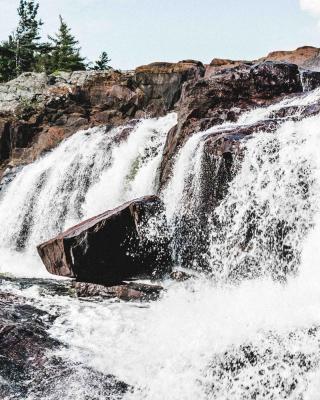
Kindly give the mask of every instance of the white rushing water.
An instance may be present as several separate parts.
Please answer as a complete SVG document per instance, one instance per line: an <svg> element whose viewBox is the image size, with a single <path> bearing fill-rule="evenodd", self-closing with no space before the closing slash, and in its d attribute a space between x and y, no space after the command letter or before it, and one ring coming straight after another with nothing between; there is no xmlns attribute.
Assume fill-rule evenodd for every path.
<svg viewBox="0 0 320 400"><path fill-rule="evenodd" d="M128 137L124 137L129 127L116 128L106 133L105 128L95 128L79 132L66 140L53 151L32 164L22 169L0 197L0 245L2 256L0 260L0 272L8 272L28 276L37 276L45 274L36 254L35 247L66 229L85 219L112 208L126 201L148 194L154 194L156 187L156 173L161 160L161 156L167 132L176 122L176 114L170 114L164 118L144 120L138 123ZM22 253L15 250L23 249Z"/></svg>
<svg viewBox="0 0 320 400"><path fill-rule="evenodd" d="M275 132L259 132L243 143L243 158L224 198L216 210L210 210L206 228L207 241L203 257L210 268L210 275L183 283L165 282L166 291L159 301L144 306L107 301L101 302L82 302L68 297L42 296L37 286L24 290L23 294L41 308L59 314L49 332L68 346L59 353L64 358L84 364L106 374L111 374L133 387L124 396L124 400L227 400L270 399L318 400L319 396L320 356L320 218L319 207L320 185L320 115L299 121L284 121ZM156 173L167 132L175 122L175 115L160 119L142 121L127 139L116 145L113 140L120 132L116 130L107 134L102 130L81 132L66 141L50 154L23 170L9 186L0 203L1 233L2 246L14 249L22 241L27 248L79 219L104 210L128 199L153 192ZM223 127L218 127L192 136L177 155L172 177L163 193L169 225L175 233L176 221L200 208L199 197L203 187L202 173L205 136ZM101 399L90 382L73 382L69 379L68 384L58 381L54 393L46 399ZM282 107L274 105L267 109L258 109L240 118L239 125L253 123L269 117ZM287 100L281 104L297 106L296 115L304 111L304 107L319 101L320 91ZM0 271L12 268L12 261L1 255ZM25 218L32 228L22 235ZM85 176L86 186L80 184Z"/></svg>

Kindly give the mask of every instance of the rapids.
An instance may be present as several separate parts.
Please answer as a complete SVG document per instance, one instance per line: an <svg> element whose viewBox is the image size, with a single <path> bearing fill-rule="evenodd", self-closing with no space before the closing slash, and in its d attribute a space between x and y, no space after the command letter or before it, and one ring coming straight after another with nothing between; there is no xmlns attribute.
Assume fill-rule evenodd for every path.
<svg viewBox="0 0 320 400"><path fill-rule="evenodd" d="M204 138L210 133L232 126L236 127L271 118L284 106L293 110L289 118L284 118L276 132L259 132L242 141L243 157L231 182L226 196L216 210L209 210L205 246L200 251L208 269L206 275L194 264L195 278L183 283L164 282L166 290L159 301L144 305L111 301L83 301L42 291L37 283L22 288L18 279L2 283L2 291L23 294L30 303L56 317L49 331L50 335L67 345L57 354L69 363L83 364L103 374L111 374L131 387L125 394L115 393L109 398L131 400L199 400L292 399L315 400L319 399L320 359L320 219L319 206L320 184L320 115L299 120L305 107L320 101L320 91L316 90L271 106L244 114L237 123L217 127L193 135L177 155L171 180L161 194L165 204L165 214L173 236L173 249L178 267L181 242L176 224L184 217L197 212L202 185L201 174L203 164ZM0 204L0 271L20 277L45 276L43 267L35 255L35 245L77 222L135 197L155 193L157 184L157 173L167 132L177 121L174 113L165 117L137 122L129 136L122 138L125 127L106 132L102 127L80 132L66 140L57 148L31 165L24 167L1 193ZM64 381L56 381L53 392L44 396L42 400L105 399L97 384L81 376L81 370ZM249 223L252 233L249 245L239 246L245 241ZM36 400L31 384L27 400ZM281 258L284 248L290 256Z"/></svg>

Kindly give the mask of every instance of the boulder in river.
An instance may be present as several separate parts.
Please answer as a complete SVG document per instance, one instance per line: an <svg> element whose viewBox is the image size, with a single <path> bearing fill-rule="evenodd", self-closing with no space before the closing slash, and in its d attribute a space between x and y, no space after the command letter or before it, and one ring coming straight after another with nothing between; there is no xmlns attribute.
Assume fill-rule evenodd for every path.
<svg viewBox="0 0 320 400"><path fill-rule="evenodd" d="M157 221L161 220L162 202L155 196L147 196L126 203L115 209L103 213L79 224L62 233L56 237L38 246L38 252L48 271L53 274L62 276L75 278L79 281L84 282L107 284L117 284L123 280L141 276L158 276L171 270L171 258L169 248L169 241L165 232L159 231L153 226L152 233L148 234L148 227L154 216Z"/></svg>

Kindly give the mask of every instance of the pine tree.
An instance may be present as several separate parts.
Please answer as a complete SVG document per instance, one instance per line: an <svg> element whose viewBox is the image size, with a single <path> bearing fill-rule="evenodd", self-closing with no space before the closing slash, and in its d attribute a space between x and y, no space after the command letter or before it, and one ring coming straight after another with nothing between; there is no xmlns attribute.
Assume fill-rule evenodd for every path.
<svg viewBox="0 0 320 400"><path fill-rule="evenodd" d="M80 47L76 47L79 43L71 33L71 30L60 15L60 27L58 33L53 37L49 36L49 39L52 43L52 47L53 49L50 58L50 66L51 72L58 71L66 71L85 70L86 68L84 61L85 59L81 57L80 52Z"/></svg>
<svg viewBox="0 0 320 400"><path fill-rule="evenodd" d="M12 79L16 76L15 73L16 69L15 68L15 44L11 35L8 40L1 43L0 48L0 82L4 81L8 81Z"/></svg>
<svg viewBox="0 0 320 400"><path fill-rule="evenodd" d="M38 17L39 3L35 3L34 0L21 0L18 9L19 22L13 39L15 43L15 72L16 76L23 72L32 71L36 65L38 52L41 51L39 43L40 39L39 31L43 23Z"/></svg>
<svg viewBox="0 0 320 400"><path fill-rule="evenodd" d="M15 77L24 72L33 71L37 63L37 59L42 52L41 44L39 43L40 39L39 31L43 23L38 17L39 4L33 0L20 0L19 6L17 10L19 19L18 26L13 34L9 36L8 40L1 43L0 48L0 81L6 81Z"/></svg>
<svg viewBox="0 0 320 400"><path fill-rule="evenodd" d="M100 56L98 60L96 60L94 66L90 69L97 70L108 70L111 68L109 64L109 61L110 63L111 59L109 59L107 52L103 51Z"/></svg>

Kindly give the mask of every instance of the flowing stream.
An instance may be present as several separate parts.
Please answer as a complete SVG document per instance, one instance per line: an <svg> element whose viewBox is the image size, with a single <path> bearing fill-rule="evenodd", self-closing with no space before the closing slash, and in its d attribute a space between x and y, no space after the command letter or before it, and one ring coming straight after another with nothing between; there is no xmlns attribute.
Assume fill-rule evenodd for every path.
<svg viewBox="0 0 320 400"><path fill-rule="evenodd" d="M261 130L241 142L242 156L238 163L225 197L216 208L207 210L205 229L199 233L200 242L206 242L189 266L195 277L183 283L164 281L166 290L159 300L145 305L112 301L83 301L67 296L44 294L38 284L22 289L15 280L2 284L2 290L21 294L39 308L57 316L50 329L50 335L67 345L57 355L78 365L85 365L100 373L113 376L129 385L130 389L121 394L115 392L107 398L131 400L225 400L270 399L318 400L320 389L320 218L319 207L320 185L320 115L302 119L304 109L320 101L320 91L316 90L271 106L244 114L237 123L217 127L193 135L181 149L176 158L171 179L162 194L165 205L165 214L174 238L173 248L178 268L181 258L180 221L201 213L200 197L203 191L204 139L222 129L252 124L266 119L279 118L279 110L286 108L291 111L282 118L275 132ZM176 114L170 114L162 118L139 121L133 126L121 127L108 132L100 127L77 133L41 159L21 170L2 192L0 200L0 271L20 277L47 276L35 253L35 245L85 218L114 207L127 200L156 192L159 165L167 133L176 122ZM44 395L43 400L105 399L98 384L82 376L80 370L62 380L58 380L51 392ZM183 246L197 246L197 241L190 234ZM31 389L27 400L36 400ZM203 261L207 273L202 273L200 265Z"/></svg>

